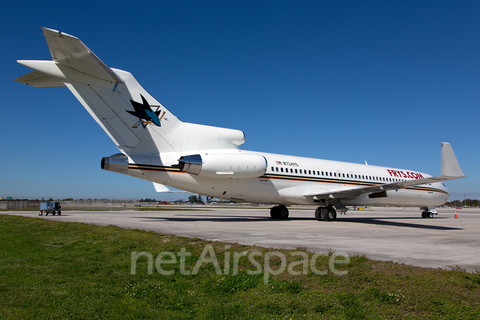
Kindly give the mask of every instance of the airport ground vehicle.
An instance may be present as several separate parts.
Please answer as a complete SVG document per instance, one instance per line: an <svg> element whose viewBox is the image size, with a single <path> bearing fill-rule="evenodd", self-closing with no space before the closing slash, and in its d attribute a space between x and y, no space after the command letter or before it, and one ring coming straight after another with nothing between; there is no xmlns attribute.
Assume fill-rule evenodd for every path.
<svg viewBox="0 0 480 320"><path fill-rule="evenodd" d="M59 215L61 215L61 206L60 202L41 202L40 205L40 211L39 215L41 215L45 214L47 216L50 212L50 214L55 215L56 213Z"/></svg>

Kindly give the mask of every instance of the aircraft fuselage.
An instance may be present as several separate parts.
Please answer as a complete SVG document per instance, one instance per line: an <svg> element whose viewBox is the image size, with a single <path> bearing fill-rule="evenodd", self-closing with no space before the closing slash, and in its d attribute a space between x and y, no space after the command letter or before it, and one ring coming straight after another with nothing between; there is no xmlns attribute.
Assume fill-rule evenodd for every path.
<svg viewBox="0 0 480 320"><path fill-rule="evenodd" d="M136 163L130 163L127 174L140 178L199 194L217 198L255 203L263 203L297 205L314 205L320 201L314 196L307 196L313 194L324 194L329 192L349 189L431 177L432 176L418 171L319 159L249 151L241 151L230 154L249 154L258 155L265 158L267 168L263 174L253 178L239 178L231 177L227 174L218 174L218 177L205 177L180 171L177 166L180 158L186 153L179 154L173 153L163 155L156 157L142 157L143 159L133 159ZM386 191L386 194L378 197L366 195L350 200L343 200L344 205L351 206L381 205L434 207L445 203L449 197L448 190L442 182L395 190ZM209 150L200 152L208 154ZM218 153L217 149L210 153Z"/></svg>

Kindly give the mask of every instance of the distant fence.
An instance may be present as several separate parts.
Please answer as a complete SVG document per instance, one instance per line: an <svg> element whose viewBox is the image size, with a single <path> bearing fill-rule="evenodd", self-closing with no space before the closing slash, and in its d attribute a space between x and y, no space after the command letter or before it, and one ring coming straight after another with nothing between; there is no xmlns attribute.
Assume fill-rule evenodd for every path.
<svg viewBox="0 0 480 320"><path fill-rule="evenodd" d="M40 200L0 200L0 209L7 210L35 210L40 208Z"/></svg>
<svg viewBox="0 0 480 320"><path fill-rule="evenodd" d="M62 210L98 211L117 211L138 210L142 206L148 205L149 203L140 202L135 199L94 199L62 200L54 200L52 201L60 201ZM15 199L13 200L0 200L0 210L17 211L39 210L42 200L35 200ZM50 201L48 200L43 200L44 201Z"/></svg>

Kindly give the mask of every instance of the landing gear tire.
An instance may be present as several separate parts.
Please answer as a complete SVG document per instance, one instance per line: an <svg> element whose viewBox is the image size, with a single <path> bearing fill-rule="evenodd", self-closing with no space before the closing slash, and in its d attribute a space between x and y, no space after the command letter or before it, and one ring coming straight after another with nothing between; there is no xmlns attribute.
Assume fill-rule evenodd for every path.
<svg viewBox="0 0 480 320"><path fill-rule="evenodd" d="M337 217L337 215L336 210L332 207L328 208L326 209L328 209L327 220L328 221L335 221Z"/></svg>
<svg viewBox="0 0 480 320"><path fill-rule="evenodd" d="M324 208L322 211L323 220L326 221L335 221L336 219L336 210L332 207L327 207L328 208Z"/></svg>
<svg viewBox="0 0 480 320"><path fill-rule="evenodd" d="M279 205L281 206L276 206L272 208L271 207L270 213L271 219L275 219L286 220L289 216L289 211L287 207L283 205Z"/></svg>
<svg viewBox="0 0 480 320"><path fill-rule="evenodd" d="M324 208L325 207L318 207L315 211L315 219L319 221L323 221L323 219L324 221L322 212Z"/></svg>
<svg viewBox="0 0 480 320"><path fill-rule="evenodd" d="M336 210L332 207L318 207L315 211L315 219L319 221L335 221L337 216Z"/></svg>
<svg viewBox="0 0 480 320"><path fill-rule="evenodd" d="M422 214L422 218L433 218L433 213L428 211L423 211Z"/></svg>

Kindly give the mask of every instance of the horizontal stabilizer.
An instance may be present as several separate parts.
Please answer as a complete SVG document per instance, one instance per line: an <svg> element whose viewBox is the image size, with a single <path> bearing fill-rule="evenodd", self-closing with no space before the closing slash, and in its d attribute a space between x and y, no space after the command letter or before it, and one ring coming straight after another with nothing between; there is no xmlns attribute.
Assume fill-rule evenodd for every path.
<svg viewBox="0 0 480 320"><path fill-rule="evenodd" d="M26 84L35 87L43 88L44 87L61 87L65 85L63 80L57 77L51 76L42 72L34 71L29 73L15 79L14 80L20 83Z"/></svg>
<svg viewBox="0 0 480 320"><path fill-rule="evenodd" d="M123 83L123 80L111 69L104 63L86 46L76 37L54 30L42 27L53 61L21 60L17 62L33 70L31 73L15 79L15 81L36 87L53 87L64 86L64 83L74 83L104 86L112 85L118 83Z"/></svg>
<svg viewBox="0 0 480 320"><path fill-rule="evenodd" d="M53 60L58 64L65 66L85 74L105 81L114 82L124 82L104 63L78 38L49 28L42 28Z"/></svg>

